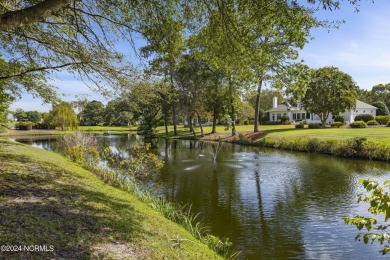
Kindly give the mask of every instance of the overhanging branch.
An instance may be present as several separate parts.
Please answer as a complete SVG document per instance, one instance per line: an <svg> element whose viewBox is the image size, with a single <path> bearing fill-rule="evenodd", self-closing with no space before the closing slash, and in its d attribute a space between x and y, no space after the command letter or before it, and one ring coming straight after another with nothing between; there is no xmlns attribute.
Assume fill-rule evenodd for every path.
<svg viewBox="0 0 390 260"><path fill-rule="evenodd" d="M40 21L42 21L48 17L52 15L52 13L57 11L65 6L69 5L72 0L45 0L37 4L20 10L7 12L0 15L0 31L4 31L16 29L25 25L34 23Z"/></svg>
<svg viewBox="0 0 390 260"><path fill-rule="evenodd" d="M46 66L28 69L24 71L10 75L2 76L0 76L0 80L4 80L11 79L13 78L22 76L32 72L36 72L41 71L51 70L58 69L66 67L73 65L79 65L84 63L82 62L74 62L70 63L67 63L56 66Z"/></svg>

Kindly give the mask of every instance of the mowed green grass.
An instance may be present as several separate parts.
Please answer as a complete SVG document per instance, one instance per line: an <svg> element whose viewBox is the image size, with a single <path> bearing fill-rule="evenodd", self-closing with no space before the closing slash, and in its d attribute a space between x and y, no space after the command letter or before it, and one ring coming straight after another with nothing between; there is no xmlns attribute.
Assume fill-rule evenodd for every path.
<svg viewBox="0 0 390 260"><path fill-rule="evenodd" d="M329 139L338 140L342 140L359 137L364 137L370 140L380 142L386 143L390 144L390 127L384 127L382 128L336 128L314 129L299 129L271 130L265 137L274 138L296 138L300 137L315 138L326 140L331 140Z"/></svg>
<svg viewBox="0 0 390 260"><path fill-rule="evenodd" d="M12 245L21 246L40 245L53 250L34 252L8 252L4 250L0 251L0 259L220 259L217 255L205 246L197 241L183 228L168 220L145 204L141 202L133 195L105 184L98 177L58 154L18 143L0 139L0 245ZM183 239L180 246L173 247L175 237Z"/></svg>

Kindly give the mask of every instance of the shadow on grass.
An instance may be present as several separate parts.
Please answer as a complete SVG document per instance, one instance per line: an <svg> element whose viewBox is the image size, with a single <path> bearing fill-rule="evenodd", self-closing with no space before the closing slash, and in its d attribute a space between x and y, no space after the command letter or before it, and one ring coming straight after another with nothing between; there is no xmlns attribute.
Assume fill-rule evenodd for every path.
<svg viewBox="0 0 390 260"><path fill-rule="evenodd" d="M92 187L83 187L79 184L74 186L67 178L60 178L67 173L48 172L46 167L31 163L27 156L0 154L0 245L42 245L53 246L54 250L27 252L0 252L0 259L14 258L19 259L34 259L55 258L76 259L105 258L109 252L96 250L96 246L113 243L115 244L141 240L146 233L141 227L143 216L132 208L129 202L99 191L95 191Z"/></svg>

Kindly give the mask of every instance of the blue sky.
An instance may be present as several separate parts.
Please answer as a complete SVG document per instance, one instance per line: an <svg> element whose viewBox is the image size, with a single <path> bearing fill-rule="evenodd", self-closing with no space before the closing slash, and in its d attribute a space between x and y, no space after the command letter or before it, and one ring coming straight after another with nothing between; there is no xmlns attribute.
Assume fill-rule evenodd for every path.
<svg viewBox="0 0 390 260"><path fill-rule="evenodd" d="M375 3L369 0L362 0L359 8L361 12L355 13L355 7L348 4L343 4L340 10L329 12L319 12L318 16L323 19L336 20L345 20L345 24L342 24L339 29L332 29L329 31L325 29L316 29L312 31L314 39L309 42L301 52L300 56L310 68L319 68L325 66L333 66L338 67L341 71L350 74L359 87L366 89L371 89L374 85L382 83L390 83L390 0L375 0ZM57 87L64 100L75 100L75 95L88 95L90 99L96 99L105 103L106 99L88 88L83 82L79 81L66 72L61 72L51 83ZM42 99L33 99L30 95L26 94L19 100L11 105L10 109L13 110L20 108L28 110L50 111L51 105L42 105Z"/></svg>

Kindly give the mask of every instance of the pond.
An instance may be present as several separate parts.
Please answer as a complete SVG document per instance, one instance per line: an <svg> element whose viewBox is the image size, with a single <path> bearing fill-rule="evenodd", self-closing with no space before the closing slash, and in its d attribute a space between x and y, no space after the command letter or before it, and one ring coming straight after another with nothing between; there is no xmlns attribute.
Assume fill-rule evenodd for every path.
<svg viewBox="0 0 390 260"><path fill-rule="evenodd" d="M198 213L212 234L222 237L226 237L233 242L236 250L241 251L240 259L284 259L288 258L307 259L353 259L384 258L378 251L383 248L379 245L367 245L354 239L358 232L355 227L344 224L343 217L358 214L367 215L367 205L357 203L357 195L364 191L357 183L359 179L372 177L382 182L390 177L390 165L386 163L361 160L340 159L322 155L290 152L227 144L223 144L215 162L213 158L217 143L198 142L183 140L165 140L161 139L156 141L156 147L152 150L166 162L160 175L148 184L157 193L173 202L192 205L192 211ZM102 144L108 146L126 156L132 143L143 138L133 135L124 136L98 136ZM51 149L51 139L17 139L45 149Z"/></svg>

